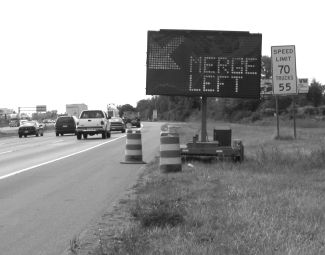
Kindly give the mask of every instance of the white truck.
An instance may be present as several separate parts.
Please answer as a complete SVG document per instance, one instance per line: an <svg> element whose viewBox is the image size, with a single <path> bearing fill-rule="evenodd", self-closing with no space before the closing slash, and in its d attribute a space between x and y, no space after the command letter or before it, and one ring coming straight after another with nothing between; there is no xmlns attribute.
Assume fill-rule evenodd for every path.
<svg viewBox="0 0 325 255"><path fill-rule="evenodd" d="M77 138L79 141L82 137L87 140L88 135L93 136L91 135L96 135L101 134L103 139L110 138L111 134L110 129L110 123L108 120L107 114L104 111L100 110L86 110L82 111L79 118L77 122L76 130Z"/></svg>
<svg viewBox="0 0 325 255"><path fill-rule="evenodd" d="M108 104L107 107L107 113L108 117L119 117L119 111L115 104Z"/></svg>
<svg viewBox="0 0 325 255"><path fill-rule="evenodd" d="M9 127L19 127L20 125L20 121L21 117L20 114L10 114L9 117Z"/></svg>

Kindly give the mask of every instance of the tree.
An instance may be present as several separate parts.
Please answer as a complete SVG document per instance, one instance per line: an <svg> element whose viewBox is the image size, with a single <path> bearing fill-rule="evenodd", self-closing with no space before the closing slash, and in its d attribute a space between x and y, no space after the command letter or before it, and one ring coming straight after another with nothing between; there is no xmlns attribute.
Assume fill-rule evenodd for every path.
<svg viewBox="0 0 325 255"><path fill-rule="evenodd" d="M321 104L322 100L322 85L314 79L313 79L308 92L307 95L307 100L311 102L312 103L314 107L318 107Z"/></svg>
<svg viewBox="0 0 325 255"><path fill-rule="evenodd" d="M51 110L53 111L48 111L44 113L37 112L32 114L32 119L36 120L41 121L45 119L50 119L54 120L58 118L57 110Z"/></svg>
<svg viewBox="0 0 325 255"><path fill-rule="evenodd" d="M124 104L126 105L118 106L117 107L118 111L119 109L119 115L122 116L124 115L122 114L126 111L136 111L136 110L133 106L129 104Z"/></svg>
<svg viewBox="0 0 325 255"><path fill-rule="evenodd" d="M262 56L262 65L261 69L262 67L261 74L262 78L266 79L270 79L272 77L271 64L271 58L268 56Z"/></svg>
<svg viewBox="0 0 325 255"><path fill-rule="evenodd" d="M141 119L142 119L146 120L151 118L153 110L154 104L154 102L150 99L143 99L137 102L136 110L141 113L140 114Z"/></svg>
<svg viewBox="0 0 325 255"><path fill-rule="evenodd" d="M183 121L187 119L191 114L195 110L200 108L200 97L172 96L154 96L153 98L140 100L137 104L136 110L139 112L142 119L152 119L153 109L157 109L158 113L158 119L163 120L172 120Z"/></svg>

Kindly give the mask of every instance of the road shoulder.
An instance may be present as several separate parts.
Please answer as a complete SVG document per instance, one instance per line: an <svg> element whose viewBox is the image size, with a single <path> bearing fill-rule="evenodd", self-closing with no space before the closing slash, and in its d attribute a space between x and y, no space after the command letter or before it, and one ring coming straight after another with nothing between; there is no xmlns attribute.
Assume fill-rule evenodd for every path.
<svg viewBox="0 0 325 255"><path fill-rule="evenodd" d="M120 237L119 233L128 226L131 220L131 216L129 211L130 201L135 200L137 187L142 184L148 174L146 165L144 165L139 174L136 184L133 185L117 198L116 201L106 207L98 218L93 219L82 232L73 237L67 241L69 245L65 251L60 255L75 255L106 254L102 252L107 248L107 244L114 242Z"/></svg>

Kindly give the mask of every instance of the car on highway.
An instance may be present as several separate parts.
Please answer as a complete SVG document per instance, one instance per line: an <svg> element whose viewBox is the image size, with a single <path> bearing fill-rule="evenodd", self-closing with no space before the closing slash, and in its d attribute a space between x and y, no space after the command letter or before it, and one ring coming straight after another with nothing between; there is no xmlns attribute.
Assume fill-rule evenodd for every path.
<svg viewBox="0 0 325 255"><path fill-rule="evenodd" d="M110 128L110 130L113 131L122 131L120 132L125 133L126 127L125 129L125 124L122 119L123 118L117 117L112 117L109 119L110 125L111 123Z"/></svg>
<svg viewBox="0 0 325 255"><path fill-rule="evenodd" d="M77 118L74 116L61 116L57 118L55 125L55 130L56 136L62 135L60 136L62 136L65 134L76 134L76 132Z"/></svg>
<svg viewBox="0 0 325 255"><path fill-rule="evenodd" d="M23 125L24 123L28 121L29 120L23 119L19 121L19 126Z"/></svg>
<svg viewBox="0 0 325 255"><path fill-rule="evenodd" d="M86 140L89 134L91 136L100 134L102 135L102 139L111 138L110 123L107 115L104 111L100 110L85 110L81 112L81 113L77 123L76 134L77 132L77 138L79 141L83 135L84 140L85 138Z"/></svg>
<svg viewBox="0 0 325 255"><path fill-rule="evenodd" d="M9 122L9 127L17 127L21 126L24 122L28 121L28 119L11 119Z"/></svg>
<svg viewBox="0 0 325 255"><path fill-rule="evenodd" d="M52 124L53 122L53 120L51 119L46 119L42 120L42 123L47 124ZM55 121L54 122L55 124Z"/></svg>
<svg viewBox="0 0 325 255"><path fill-rule="evenodd" d="M10 120L9 123L9 127L18 127L19 125L19 120L13 119L15 120Z"/></svg>
<svg viewBox="0 0 325 255"><path fill-rule="evenodd" d="M18 129L18 134L19 138L22 138L22 136L26 137L29 135L34 135L38 137L39 136L43 136L44 132L44 129L42 124L40 124L36 121L25 121Z"/></svg>

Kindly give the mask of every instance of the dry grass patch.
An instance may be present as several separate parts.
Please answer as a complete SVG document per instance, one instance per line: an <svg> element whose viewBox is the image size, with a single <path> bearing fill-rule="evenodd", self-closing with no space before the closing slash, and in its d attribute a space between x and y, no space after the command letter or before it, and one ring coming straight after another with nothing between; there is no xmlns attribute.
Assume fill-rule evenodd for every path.
<svg viewBox="0 0 325 255"><path fill-rule="evenodd" d="M246 160L240 164L229 162L212 161L211 163L195 161L183 164L183 172L168 174L159 173L158 160L150 164L143 182L137 186L136 198L128 202L129 214L133 217L126 227L116 234L117 238L109 240L100 254L158 254L185 255L209 254L214 255L235 254L256 255L293 254L298 255L325 254L325 200L323 199L325 190L325 149L321 144L318 135L322 133L318 129L307 135L308 141L303 138L295 140L274 140L269 127L259 127L250 130L240 125L234 125L232 129L245 139L254 138L260 144L248 143L245 149L247 156ZM195 127L189 127L189 131L196 131ZM183 138L184 142L188 137Z"/></svg>

